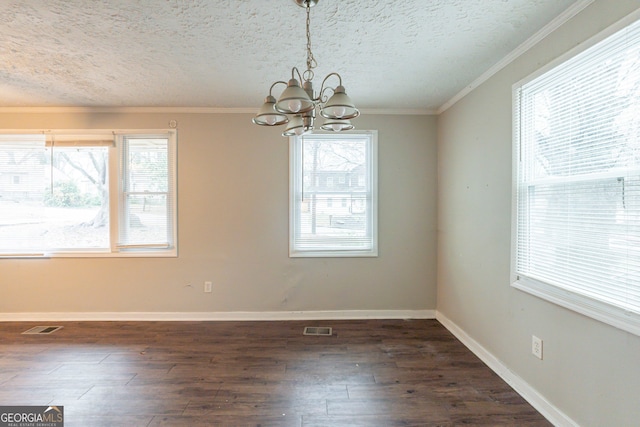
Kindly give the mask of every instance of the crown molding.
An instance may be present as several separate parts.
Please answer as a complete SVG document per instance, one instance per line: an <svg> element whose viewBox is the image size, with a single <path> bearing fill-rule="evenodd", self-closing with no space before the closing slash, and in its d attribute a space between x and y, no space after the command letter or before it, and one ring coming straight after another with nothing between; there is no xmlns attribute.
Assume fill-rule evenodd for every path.
<svg viewBox="0 0 640 427"><path fill-rule="evenodd" d="M84 107L63 106L59 107L0 107L0 113L9 113L32 114L40 113L49 114L72 113L93 113L112 113L123 114L146 113L166 113L213 114L222 114L255 113L255 109L245 108L198 107Z"/></svg>
<svg viewBox="0 0 640 427"><path fill-rule="evenodd" d="M427 109L365 109L360 110L362 115L366 114L367 115L436 115L438 114L437 110Z"/></svg>
<svg viewBox="0 0 640 427"><path fill-rule="evenodd" d="M573 4L549 23L502 59L443 105L437 109L437 115L445 111L489 79L494 75L507 66L538 43L567 22L596 0L579 0Z"/></svg>
<svg viewBox="0 0 640 427"><path fill-rule="evenodd" d="M255 114L258 109L252 108L234 108L212 107L76 107L69 106L65 107L0 107L0 114L67 114L71 113L78 114L94 114L98 113L117 114L146 114L150 113L185 114ZM422 109L363 109L360 113L370 115L436 115L438 110Z"/></svg>

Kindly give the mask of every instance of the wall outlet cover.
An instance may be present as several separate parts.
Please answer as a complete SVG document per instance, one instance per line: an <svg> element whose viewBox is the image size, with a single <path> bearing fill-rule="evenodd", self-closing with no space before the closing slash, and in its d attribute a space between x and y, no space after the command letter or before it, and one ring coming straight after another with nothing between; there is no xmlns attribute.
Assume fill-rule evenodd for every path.
<svg viewBox="0 0 640 427"><path fill-rule="evenodd" d="M543 358L543 343L542 339L539 338L534 335L532 335L532 354L538 358L542 360Z"/></svg>

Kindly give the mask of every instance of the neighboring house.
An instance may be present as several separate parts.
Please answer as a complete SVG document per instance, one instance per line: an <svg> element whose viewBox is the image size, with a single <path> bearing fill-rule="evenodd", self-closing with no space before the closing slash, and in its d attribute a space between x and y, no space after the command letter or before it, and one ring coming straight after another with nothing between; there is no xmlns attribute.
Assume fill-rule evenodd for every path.
<svg viewBox="0 0 640 427"><path fill-rule="evenodd" d="M41 166L34 164L31 160L27 162L15 165L9 165L3 168L0 172L0 201L41 200L44 188L44 180L41 171Z"/></svg>
<svg viewBox="0 0 640 427"><path fill-rule="evenodd" d="M52 169L40 156L22 157L5 149L0 152L0 156L6 156L14 160L3 165L0 171L0 201L41 201L45 191L50 191L52 179L56 183L72 181L77 185L81 193L97 194L96 186L80 173L72 169L66 173L56 167Z"/></svg>
<svg viewBox="0 0 640 427"><path fill-rule="evenodd" d="M363 228L366 201L361 194L366 190L364 165L357 165L349 169L330 171L325 170L311 171L305 174L304 181L308 183L305 187L305 200L303 204L303 212L307 213L311 211L315 202L318 216L318 225L333 228Z"/></svg>

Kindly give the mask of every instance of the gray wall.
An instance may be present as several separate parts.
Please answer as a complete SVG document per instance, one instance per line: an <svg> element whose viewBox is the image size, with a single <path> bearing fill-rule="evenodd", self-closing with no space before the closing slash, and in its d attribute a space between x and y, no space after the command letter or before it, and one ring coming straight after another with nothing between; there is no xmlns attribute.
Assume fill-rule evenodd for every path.
<svg viewBox="0 0 640 427"><path fill-rule="evenodd" d="M597 0L582 12L439 116L438 127L438 214L439 218L438 269L438 312L451 321L537 391L549 402L582 426L637 426L640 422L640 338L542 300L510 287L512 145L512 85L639 7L638 0ZM531 354L531 334L544 339L544 360L540 361Z"/></svg>
<svg viewBox="0 0 640 427"><path fill-rule="evenodd" d="M270 312L356 310L436 310L436 116L364 115L353 122L359 129L379 129L379 258L342 258L294 259L288 258L288 140L280 136L281 129L264 128L251 124L251 114L145 114L139 113L87 114L71 113L0 114L0 129L141 129L167 128L170 120L178 120L178 173L179 257L158 259L68 258L42 259L0 259L0 313L149 312ZM203 294L203 283L206 279L214 282L213 294Z"/></svg>

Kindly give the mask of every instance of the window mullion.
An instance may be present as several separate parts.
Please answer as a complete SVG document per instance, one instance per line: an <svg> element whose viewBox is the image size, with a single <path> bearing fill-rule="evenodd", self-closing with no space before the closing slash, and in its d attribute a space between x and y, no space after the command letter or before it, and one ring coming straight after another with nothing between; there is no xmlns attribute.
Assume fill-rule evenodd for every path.
<svg viewBox="0 0 640 427"><path fill-rule="evenodd" d="M110 215L109 229L110 243L110 252L113 253L117 252L118 232L119 232L118 227L120 222L119 211L121 204L120 190L121 184L120 158L119 151L121 137L117 136L116 146L111 146L108 151L109 155L108 161L109 169L109 201L110 205L109 209Z"/></svg>

